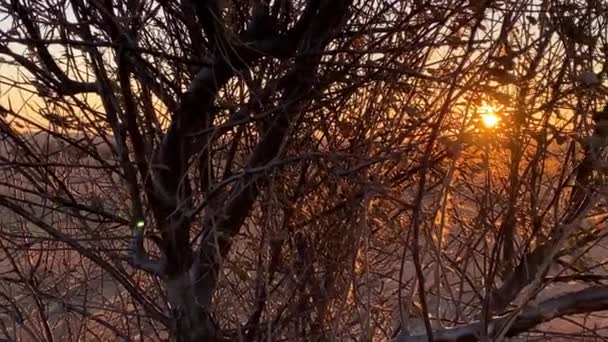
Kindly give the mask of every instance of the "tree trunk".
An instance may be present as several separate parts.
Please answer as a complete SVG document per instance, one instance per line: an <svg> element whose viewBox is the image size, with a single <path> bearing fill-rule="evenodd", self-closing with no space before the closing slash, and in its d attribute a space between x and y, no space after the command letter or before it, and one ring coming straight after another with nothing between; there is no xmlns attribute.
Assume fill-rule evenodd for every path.
<svg viewBox="0 0 608 342"><path fill-rule="evenodd" d="M182 342L207 341L211 342L218 341L217 331L209 310L209 303L206 303L197 296L193 284L190 272L186 272L166 280L166 289L172 317L173 319L173 325L171 331L171 341Z"/></svg>

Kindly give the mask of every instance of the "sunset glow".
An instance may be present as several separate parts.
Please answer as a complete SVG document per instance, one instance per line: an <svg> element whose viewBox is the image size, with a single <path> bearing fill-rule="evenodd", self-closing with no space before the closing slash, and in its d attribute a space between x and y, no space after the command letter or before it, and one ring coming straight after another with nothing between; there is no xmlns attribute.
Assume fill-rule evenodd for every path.
<svg viewBox="0 0 608 342"><path fill-rule="evenodd" d="M497 109L493 106L484 104L478 108L478 112L480 116L481 121L486 128L492 128L496 126L500 122L500 118L497 113Z"/></svg>

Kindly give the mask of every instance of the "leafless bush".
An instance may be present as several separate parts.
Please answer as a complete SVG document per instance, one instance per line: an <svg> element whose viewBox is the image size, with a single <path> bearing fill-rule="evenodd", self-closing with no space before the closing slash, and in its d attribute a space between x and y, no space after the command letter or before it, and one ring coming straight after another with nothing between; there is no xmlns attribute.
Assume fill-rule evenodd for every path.
<svg viewBox="0 0 608 342"><path fill-rule="evenodd" d="M608 48L608 6L601 1L455 0L428 1L364 0L207 0L0 0L0 92L0 209L0 331L4 339L30 341L78 340L271 341L381 340L410 341L499 340L524 333L530 337L571 334L570 339L608 338L608 334L594 326L608 307L604 246L606 145ZM581 327L571 332L544 323L566 318Z"/></svg>

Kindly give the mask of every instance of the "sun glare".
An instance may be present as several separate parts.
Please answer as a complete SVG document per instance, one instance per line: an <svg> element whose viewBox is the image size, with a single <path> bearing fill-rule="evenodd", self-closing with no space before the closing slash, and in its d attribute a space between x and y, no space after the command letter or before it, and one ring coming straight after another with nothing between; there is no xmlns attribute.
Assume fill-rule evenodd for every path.
<svg viewBox="0 0 608 342"><path fill-rule="evenodd" d="M490 105L484 104L478 108L478 112L480 116L481 121L485 127L489 128L493 128L494 127L499 123L500 119L500 118L497 113L497 109L494 107Z"/></svg>

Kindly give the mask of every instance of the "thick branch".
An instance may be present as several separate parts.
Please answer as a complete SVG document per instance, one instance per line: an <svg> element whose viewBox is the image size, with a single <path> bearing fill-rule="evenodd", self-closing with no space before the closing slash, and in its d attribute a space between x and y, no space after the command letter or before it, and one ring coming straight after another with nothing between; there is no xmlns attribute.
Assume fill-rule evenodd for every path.
<svg viewBox="0 0 608 342"><path fill-rule="evenodd" d="M214 0L188 0L189 4L194 7L197 18L206 36L208 45L213 48L224 41L224 32L223 22L219 6L220 1Z"/></svg>
<svg viewBox="0 0 608 342"><path fill-rule="evenodd" d="M327 34L337 26L327 25L344 14L350 3L346 1L324 1L324 12L317 11L316 25L311 24L308 31L302 31L297 34L289 33L284 36L276 33L270 34L261 39L246 43L232 42L229 49L220 49L215 52L213 64L204 67L198 72L173 115L171 124L161 144L155 161L156 169L152 174L155 190L152 207L160 208L162 222L163 238L168 244L166 256L171 269L178 274L190 265L190 256L182 252L190 249L189 218L186 210L191 200L185 191L187 186L186 173L189 160L193 152L190 136L195 132L208 128L212 124L215 113L213 102L220 89L233 77L249 67L263 56L282 58L292 56L306 36L308 46L301 46L302 51L310 51L311 45L326 40L331 36ZM233 231L240 226L243 217L248 213L251 206L248 199L242 206L228 204L225 208L233 208L225 212L230 222L226 231ZM231 197L238 203L242 198L257 198L257 191L251 192L257 185L249 185L236 189L240 192ZM275 153L254 152L253 161L262 156L268 154L254 164L259 165L273 158ZM270 132L269 139L278 146L282 140L282 136ZM201 146L208 146L210 134L199 137ZM297 27L302 27L302 21L309 18L303 17ZM312 0L311 4L318 3Z"/></svg>
<svg viewBox="0 0 608 342"><path fill-rule="evenodd" d="M163 276L165 271L166 261L164 258L156 260L150 258L145 250L143 243L144 239L144 231L137 226L129 251L129 263L134 267L145 271L157 276Z"/></svg>
<svg viewBox="0 0 608 342"><path fill-rule="evenodd" d="M530 307L526 308L517 317L505 336L512 337L528 331L541 324L564 316L608 310L608 288L604 287L594 287L576 292L565 294L545 301L535 307ZM456 342L479 341L479 337L483 328L482 322L479 321L468 325L439 331L434 334L434 341L439 342ZM488 330L490 334L496 333L510 319L510 315L503 315L490 320ZM426 335L418 335L416 336L400 336L393 340L393 342L418 342L427 341Z"/></svg>
<svg viewBox="0 0 608 342"><path fill-rule="evenodd" d="M307 44L303 44L301 52L292 69L282 80L279 86L283 91L283 98L272 115L273 121L268 123L262 138L255 148L247 164L246 169L259 167L267 164L279 155L293 121L307 100L313 100L311 95L315 89L315 78L322 53L336 29L342 25L347 14L351 1L347 0L339 1L326 1L318 19L309 29L304 38ZM215 215L207 217L203 224L205 231L199 246L195 267L198 295L200 303L209 304L216 282L220 259L228 253L233 238L238 232L254 204L261 190L266 183L271 172L258 174L245 174L235 187L236 191Z"/></svg>

